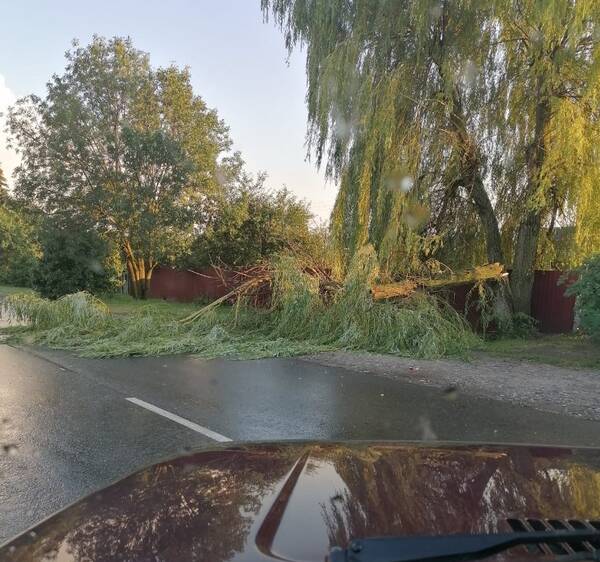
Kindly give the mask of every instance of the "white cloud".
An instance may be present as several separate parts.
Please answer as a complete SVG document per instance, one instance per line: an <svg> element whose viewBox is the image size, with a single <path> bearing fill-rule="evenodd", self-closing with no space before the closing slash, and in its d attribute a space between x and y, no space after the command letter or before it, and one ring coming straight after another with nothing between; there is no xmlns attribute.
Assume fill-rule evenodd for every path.
<svg viewBox="0 0 600 562"><path fill-rule="evenodd" d="M14 168L19 162L19 158L15 151L6 148L6 134L4 130L6 122L6 114L8 107L16 101L16 96L6 84L4 76L0 73L0 111L3 115L0 118L0 164L10 187L12 184L12 173Z"/></svg>

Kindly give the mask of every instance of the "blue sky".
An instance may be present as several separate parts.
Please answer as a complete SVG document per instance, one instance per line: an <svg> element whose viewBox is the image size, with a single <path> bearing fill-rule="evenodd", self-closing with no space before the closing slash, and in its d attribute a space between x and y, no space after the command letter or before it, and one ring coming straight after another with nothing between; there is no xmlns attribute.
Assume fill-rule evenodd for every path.
<svg viewBox="0 0 600 562"><path fill-rule="evenodd" d="M136 47L150 53L152 63L157 66L173 63L190 67L195 90L229 125L235 148L241 150L250 171L266 170L269 175L269 187L279 187L284 184L301 197L310 201L314 212L326 219L335 199L336 186L325 182L323 175L305 160L306 150L304 144L306 127L304 53L296 52L288 59L281 33L272 22L264 23L259 0L99 0L5 0L2 7L2 30L0 34L0 112L17 97L31 93L43 94L48 77L64 69L64 54L74 37L85 45L94 33L106 36L130 36ZM4 134L0 131L0 162L9 172L16 158L4 150Z"/></svg>

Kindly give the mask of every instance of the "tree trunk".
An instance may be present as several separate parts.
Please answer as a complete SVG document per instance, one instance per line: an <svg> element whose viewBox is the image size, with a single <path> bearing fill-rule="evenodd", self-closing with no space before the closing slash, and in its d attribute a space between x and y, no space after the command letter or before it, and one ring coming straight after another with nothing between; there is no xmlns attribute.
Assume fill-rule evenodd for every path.
<svg viewBox="0 0 600 562"><path fill-rule="evenodd" d="M149 292L151 279L153 271L156 265L155 261L136 257L128 241L126 241L123 246L126 257L126 263L129 276L129 291L132 296L137 299L147 299Z"/></svg>
<svg viewBox="0 0 600 562"><path fill-rule="evenodd" d="M504 256L502 248L500 232L496 215L482 180L479 170L472 182L470 193L472 202L482 225L485 234L486 250L487 258L489 263L505 263Z"/></svg>
<svg viewBox="0 0 600 562"><path fill-rule="evenodd" d="M474 141L466 128L466 120L459 92L455 87L452 98L452 111L450 117L451 128L458 139L457 148L462 166L459 182L465 187L482 226L485 238L486 254L489 263L496 263L505 264L505 260L501 242L500 231L496 214L484 184L481 171L482 167L481 158ZM496 281L490 281L493 298L494 319L499 329L508 329L512 324L512 304L505 280L500 279Z"/></svg>
<svg viewBox="0 0 600 562"><path fill-rule="evenodd" d="M505 263L501 242L500 232L496 215L483 181L481 173L482 164L480 155L474 141L466 128L466 120L459 91L455 87L452 97L452 110L450 116L450 125L457 138L457 151L459 151L462 168L460 174L462 183L467 191L484 230L487 258L490 263Z"/></svg>
<svg viewBox="0 0 600 562"><path fill-rule="evenodd" d="M513 300L513 305L515 312L521 312L529 315L531 312L531 294L533 283L535 261L541 223L541 215L540 211L530 211L519 225L516 242L513 261L513 268L510 279L510 283Z"/></svg>
<svg viewBox="0 0 600 562"><path fill-rule="evenodd" d="M538 242L542 221L543 208L535 207L527 211L518 228L513 258L513 268L510 281L514 310L529 315L531 311L531 296ZM527 183L527 196L526 205L538 188L544 159L544 134L550 112L549 102L543 90L544 86L543 77L537 79L535 99L539 100L536 109L534 138L527 155L528 176Z"/></svg>

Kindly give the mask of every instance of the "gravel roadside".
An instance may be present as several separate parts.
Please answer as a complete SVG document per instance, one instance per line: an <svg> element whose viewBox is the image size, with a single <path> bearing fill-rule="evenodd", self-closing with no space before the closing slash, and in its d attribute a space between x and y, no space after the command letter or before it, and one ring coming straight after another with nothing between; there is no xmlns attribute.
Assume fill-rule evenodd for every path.
<svg viewBox="0 0 600 562"><path fill-rule="evenodd" d="M360 372L383 376L412 383L453 390L471 395L511 402L544 411L569 415L592 420L600 420L600 372L567 369L561 367L480 356L468 362L457 360L420 360L377 354L350 352L326 352L301 358L306 361L331 366L337 366Z"/></svg>

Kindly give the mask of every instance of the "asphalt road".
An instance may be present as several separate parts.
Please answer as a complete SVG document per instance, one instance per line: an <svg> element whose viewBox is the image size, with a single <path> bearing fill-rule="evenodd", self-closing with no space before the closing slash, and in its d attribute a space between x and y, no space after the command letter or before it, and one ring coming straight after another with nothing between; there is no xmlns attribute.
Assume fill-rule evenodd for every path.
<svg viewBox="0 0 600 562"><path fill-rule="evenodd" d="M206 361L189 356L111 360L84 360L62 352L18 349L0 344L0 542L86 494L138 468L197 447L209 446L220 440L342 439L428 439L495 442L518 442L600 446L600 423L556 414L551 414L494 400L473 397L340 368L322 366L297 359L275 359L255 361Z"/></svg>

